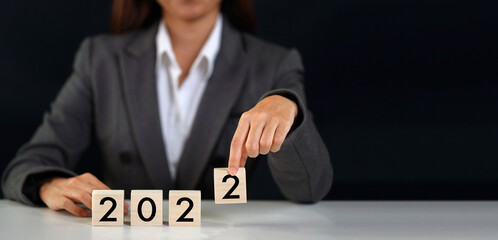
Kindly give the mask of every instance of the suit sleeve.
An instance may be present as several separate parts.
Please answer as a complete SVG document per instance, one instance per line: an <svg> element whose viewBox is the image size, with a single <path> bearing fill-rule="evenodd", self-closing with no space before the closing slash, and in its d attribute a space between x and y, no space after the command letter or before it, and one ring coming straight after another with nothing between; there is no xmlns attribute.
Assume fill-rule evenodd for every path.
<svg viewBox="0 0 498 240"><path fill-rule="evenodd" d="M305 100L303 76L304 69L299 54L296 50L291 50L282 58L275 74L275 86L273 90L265 94L261 99L273 95L280 95L288 98L294 101L298 105L299 111L292 128L279 151L268 155L268 162L272 175L284 196L290 200L298 202L309 203L314 203L324 198L331 188L333 174L332 167L328 151L313 122L312 116L311 112L307 109Z"/></svg>
<svg viewBox="0 0 498 240"><path fill-rule="evenodd" d="M41 205L38 192L40 182L44 179L55 176L70 177L76 175L73 171L83 151L88 147L91 136L92 120L92 92L89 78L91 41L87 38L81 45L73 65L73 72L61 90L53 103L49 112L45 113L42 123L28 143L21 147L15 157L7 166L2 177L2 189L6 198L21 202L30 205Z"/></svg>

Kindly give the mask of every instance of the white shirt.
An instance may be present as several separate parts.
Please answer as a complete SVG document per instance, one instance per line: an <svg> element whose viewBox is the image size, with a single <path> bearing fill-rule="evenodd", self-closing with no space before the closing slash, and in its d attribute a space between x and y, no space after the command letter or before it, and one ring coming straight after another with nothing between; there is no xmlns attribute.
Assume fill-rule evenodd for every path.
<svg viewBox="0 0 498 240"><path fill-rule="evenodd" d="M162 132L164 142L171 176L173 181L176 179L177 166L183 150L185 142L189 135L197 110L199 104L214 67L215 60L220 48L222 27L222 17L219 15L214 27L195 60L192 65L187 76L181 86L179 86L179 77L182 71L177 61L173 51L168 31L163 21L159 25L156 37L156 46L157 52L156 71L157 91Z"/></svg>

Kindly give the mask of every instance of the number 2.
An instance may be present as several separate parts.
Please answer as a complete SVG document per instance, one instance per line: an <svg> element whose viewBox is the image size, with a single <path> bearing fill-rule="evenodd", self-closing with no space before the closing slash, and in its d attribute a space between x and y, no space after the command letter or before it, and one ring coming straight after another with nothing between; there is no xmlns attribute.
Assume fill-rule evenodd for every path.
<svg viewBox="0 0 498 240"><path fill-rule="evenodd" d="M240 197L240 195L231 195L236 188L237 188L239 184L239 180L237 176L227 175L222 179L222 182L226 182L228 179L229 178L233 178L234 180L234 184L230 189L224 196L222 199L239 199Z"/></svg>
<svg viewBox="0 0 498 240"><path fill-rule="evenodd" d="M176 204L177 205L182 205L180 204L184 201L187 201L189 205L185 212L178 218L176 222L192 222L195 220L192 218L185 218L188 214L193 208L194 204L192 200L191 199L186 197L183 197L179 199L178 200Z"/></svg>
<svg viewBox="0 0 498 240"><path fill-rule="evenodd" d="M115 210L117 203L115 199L111 197L105 197L101 199L100 204L101 205L105 205L103 204L107 201L111 201L112 205L110 209L107 212L100 220L102 222L113 222L117 221L117 218L109 218L109 215Z"/></svg>

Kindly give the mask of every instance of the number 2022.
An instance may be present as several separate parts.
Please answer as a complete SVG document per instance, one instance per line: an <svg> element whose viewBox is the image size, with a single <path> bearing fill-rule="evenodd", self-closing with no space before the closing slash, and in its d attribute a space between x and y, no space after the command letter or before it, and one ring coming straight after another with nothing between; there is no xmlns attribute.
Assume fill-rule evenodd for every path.
<svg viewBox="0 0 498 240"><path fill-rule="evenodd" d="M132 190L131 207L130 215L131 225L163 225L162 218L163 201L162 190ZM178 190L171 190L169 193L169 226L182 225L200 225L201 196L200 191ZM124 190L95 190L92 195L92 221L93 225L123 225L123 214ZM215 181L215 201L217 204L232 203L246 203L245 178L245 168L240 168L238 173L234 176L227 174L227 168L215 169L214 175Z"/></svg>

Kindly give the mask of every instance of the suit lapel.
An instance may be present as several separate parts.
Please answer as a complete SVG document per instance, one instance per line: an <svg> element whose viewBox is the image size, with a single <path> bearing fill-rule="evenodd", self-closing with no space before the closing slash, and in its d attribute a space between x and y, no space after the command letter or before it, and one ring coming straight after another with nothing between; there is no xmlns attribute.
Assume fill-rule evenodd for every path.
<svg viewBox="0 0 498 240"><path fill-rule="evenodd" d="M131 124L132 130L139 152L148 175L143 177L149 177L155 188L164 189L170 189L173 187L170 179L170 175L166 157L160 122L156 84L155 67L156 62L155 39L157 24L137 34L127 47L126 52L119 54L118 59L119 59L122 76L122 83L128 114Z"/></svg>
<svg viewBox="0 0 498 240"><path fill-rule="evenodd" d="M178 166L176 184L172 183L166 157L159 114L155 70L156 61L155 40L157 24L138 34L128 45L125 52L118 55L122 75L121 77L126 104L134 138L148 175L155 188L166 189L191 189L195 188L209 160L210 156L233 106L238 97L246 77L247 65L247 60L242 44L240 33L231 27L228 22L224 19L221 47L215 62L215 67L202 98L189 136L185 143L183 152Z"/></svg>
<svg viewBox="0 0 498 240"><path fill-rule="evenodd" d="M176 187L179 189L192 189L196 187L202 175L221 132L228 117L231 109L238 97L244 81L246 79L247 61L241 40L240 34L231 27L227 21L224 21L220 51L216 59L214 71L208 83L198 108L196 116L189 136L184 147L177 171Z"/></svg>

